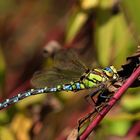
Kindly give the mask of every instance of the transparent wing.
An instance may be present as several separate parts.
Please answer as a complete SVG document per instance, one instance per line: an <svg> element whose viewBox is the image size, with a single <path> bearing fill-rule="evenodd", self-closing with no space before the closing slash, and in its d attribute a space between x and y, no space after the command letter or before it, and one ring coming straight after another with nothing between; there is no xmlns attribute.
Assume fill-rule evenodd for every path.
<svg viewBox="0 0 140 140"><path fill-rule="evenodd" d="M56 66L62 69L68 70L79 71L77 72L82 73L87 70L87 67L76 54L74 51L75 50L68 50L67 52L64 50L62 51L56 55L55 54L54 61Z"/></svg>
<svg viewBox="0 0 140 140"><path fill-rule="evenodd" d="M80 78L80 77L87 69L87 68L80 60L73 51L69 51L68 53L64 51L55 56L54 61L55 68L54 66L52 69L43 71L41 72L36 73L33 77L31 83L32 81L33 86L38 87L50 86L50 87L54 86L58 84L63 84L68 83L72 81L74 81Z"/></svg>

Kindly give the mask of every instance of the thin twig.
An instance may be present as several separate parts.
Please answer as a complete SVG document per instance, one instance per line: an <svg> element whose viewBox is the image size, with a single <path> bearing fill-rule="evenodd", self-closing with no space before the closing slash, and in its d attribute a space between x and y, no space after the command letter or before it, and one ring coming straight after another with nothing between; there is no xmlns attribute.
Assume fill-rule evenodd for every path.
<svg viewBox="0 0 140 140"><path fill-rule="evenodd" d="M124 93L131 85L137 78L140 74L140 66L139 66L126 81L122 86L123 87L120 87L118 91L114 94L113 98L111 98L111 99L108 103L108 104L97 116L87 128L80 137L79 139L81 140L85 140L93 130L100 122L109 111L120 98Z"/></svg>

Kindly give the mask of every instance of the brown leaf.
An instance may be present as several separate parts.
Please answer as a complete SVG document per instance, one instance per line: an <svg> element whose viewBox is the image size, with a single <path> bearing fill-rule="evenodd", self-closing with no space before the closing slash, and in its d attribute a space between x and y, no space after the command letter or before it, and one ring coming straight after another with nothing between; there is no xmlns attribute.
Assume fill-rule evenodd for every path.
<svg viewBox="0 0 140 140"><path fill-rule="evenodd" d="M73 129L67 138L67 140L77 140L78 136L78 129L74 128L76 129Z"/></svg>

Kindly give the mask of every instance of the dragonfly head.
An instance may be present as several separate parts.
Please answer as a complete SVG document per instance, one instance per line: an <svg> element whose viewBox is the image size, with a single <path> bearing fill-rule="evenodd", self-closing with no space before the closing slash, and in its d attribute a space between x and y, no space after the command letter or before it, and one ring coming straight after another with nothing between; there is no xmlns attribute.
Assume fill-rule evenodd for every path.
<svg viewBox="0 0 140 140"><path fill-rule="evenodd" d="M109 78L113 78L111 79L117 80L119 76L118 77L117 70L113 67L115 66L109 66L111 67L107 67L103 69L103 71L107 76Z"/></svg>

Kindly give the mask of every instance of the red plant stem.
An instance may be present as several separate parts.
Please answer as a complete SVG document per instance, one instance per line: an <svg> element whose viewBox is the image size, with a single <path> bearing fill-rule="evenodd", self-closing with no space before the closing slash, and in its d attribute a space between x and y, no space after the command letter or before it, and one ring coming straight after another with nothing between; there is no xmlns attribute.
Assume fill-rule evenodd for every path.
<svg viewBox="0 0 140 140"><path fill-rule="evenodd" d="M80 137L79 139L81 140L85 140L89 135L92 131L100 122L109 111L117 101L117 100L121 99L120 98L124 93L131 85L137 78L140 74L140 66L139 66L126 81L122 86L123 87L120 87L118 91L114 94L113 98L110 98L112 99L108 102L108 106L105 107L92 122L83 133Z"/></svg>
<svg viewBox="0 0 140 140"><path fill-rule="evenodd" d="M30 79L27 80L23 83L10 93L10 97L14 96L21 92L23 92L30 88L31 88Z"/></svg>
<svg viewBox="0 0 140 140"><path fill-rule="evenodd" d="M140 132L140 121L139 121L135 123L129 131L127 135L125 136L128 138L133 137L133 140L135 136L136 137Z"/></svg>

